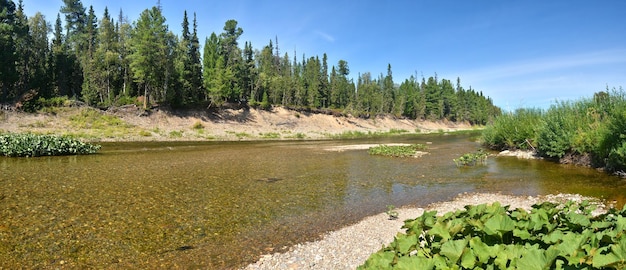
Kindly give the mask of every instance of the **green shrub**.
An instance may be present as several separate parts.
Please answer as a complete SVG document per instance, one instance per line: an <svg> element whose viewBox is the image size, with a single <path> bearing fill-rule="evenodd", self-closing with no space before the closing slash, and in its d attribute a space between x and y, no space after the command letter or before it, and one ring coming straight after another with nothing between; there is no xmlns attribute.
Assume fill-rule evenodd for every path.
<svg viewBox="0 0 626 270"><path fill-rule="evenodd" d="M65 136L43 135L37 135L28 133L24 134L10 133L3 134L0 134L0 155L14 157L25 157L48 156L69 155L90 154L94 154L100 149L100 145L94 145L82 142L78 140Z"/></svg>
<svg viewBox="0 0 626 270"><path fill-rule="evenodd" d="M201 121L196 121L191 127L192 129L199 130L204 129L204 126Z"/></svg>
<svg viewBox="0 0 626 270"><path fill-rule="evenodd" d="M616 107L611 110L611 117L607 122L604 129L602 131L603 135L598 147L594 153L600 157L605 157L606 166L609 171L622 171L626 170L626 98L622 102L621 106Z"/></svg>
<svg viewBox="0 0 626 270"><path fill-rule="evenodd" d="M595 217L590 214L594 207L585 201L581 203L569 202L561 206L548 202L532 206L531 212L521 209L511 210L496 203L489 205L465 206L465 209L438 216L436 211L427 212L415 219L406 220L403 227L407 233L399 233L391 244L371 256L359 269L626 269L626 206L620 211L611 208L607 213Z"/></svg>
<svg viewBox="0 0 626 270"><path fill-rule="evenodd" d="M506 149L529 149L535 147L535 143L543 112L541 109L519 109L512 113L505 113L495 118L494 122L483 130L482 140L489 148L501 150Z"/></svg>
<svg viewBox="0 0 626 270"><path fill-rule="evenodd" d="M575 101L559 102L551 106L547 111L522 109L510 114L504 114L496 118L493 123L484 129L482 135L482 140L485 145L493 149L520 149L533 148L541 156L558 159L568 154L590 154L593 159L593 166L604 167L610 172L626 171L626 93L621 89L595 93L593 98L582 99Z"/></svg>
<svg viewBox="0 0 626 270"><path fill-rule="evenodd" d="M481 149L477 151L472 153L467 153L463 155L456 159L453 159L457 167L465 166L469 166L482 165L486 164L486 159L487 161L488 154Z"/></svg>
<svg viewBox="0 0 626 270"><path fill-rule="evenodd" d="M270 132L266 133L259 133L259 135L261 138L268 139L277 139L281 137L282 136L278 133L274 132Z"/></svg>
<svg viewBox="0 0 626 270"><path fill-rule="evenodd" d="M169 133L169 137L176 138L182 138L183 136L183 131L172 131Z"/></svg>
<svg viewBox="0 0 626 270"><path fill-rule="evenodd" d="M71 125L77 128L96 129L103 129L109 127L114 127L129 128L133 126L125 122L117 116L104 114L94 109L83 109L78 113L69 117Z"/></svg>
<svg viewBox="0 0 626 270"><path fill-rule="evenodd" d="M402 145L398 146L380 145L374 147L370 147L368 151L370 155L379 155L397 157L408 157L415 156L418 150L423 150L427 148L424 144L414 144L412 145Z"/></svg>

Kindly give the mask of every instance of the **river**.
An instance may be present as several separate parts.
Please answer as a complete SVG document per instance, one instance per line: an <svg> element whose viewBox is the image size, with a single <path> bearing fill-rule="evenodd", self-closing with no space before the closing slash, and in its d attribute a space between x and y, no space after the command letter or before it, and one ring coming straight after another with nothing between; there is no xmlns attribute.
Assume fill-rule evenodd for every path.
<svg viewBox="0 0 626 270"><path fill-rule="evenodd" d="M472 138L475 134L432 134L371 139L319 141L210 142L173 142L107 143L97 155L32 158L0 158L0 268L237 268L257 260L261 254L283 251L291 245L317 239L325 232L355 223L366 216L386 211L386 205L405 206L425 206L431 203L450 199L463 192L498 192L515 195L540 195L554 193L575 193L602 198L623 206L626 181L591 169L556 164L540 160L520 160L509 157L491 157L485 166L458 169L452 159L481 147ZM428 154L419 158L393 158L368 155L367 150L327 151L330 147L365 143L428 143Z"/></svg>

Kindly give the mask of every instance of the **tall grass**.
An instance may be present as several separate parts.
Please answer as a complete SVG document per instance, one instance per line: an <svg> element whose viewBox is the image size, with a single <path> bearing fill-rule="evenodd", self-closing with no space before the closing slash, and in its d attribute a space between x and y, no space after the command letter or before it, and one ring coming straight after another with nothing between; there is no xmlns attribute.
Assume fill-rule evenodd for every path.
<svg viewBox="0 0 626 270"><path fill-rule="evenodd" d="M492 124L487 126L483 131L482 138L483 142L492 149L528 149L536 147L537 131L544 113L541 109L519 109L512 113L506 113L498 116Z"/></svg>
<svg viewBox="0 0 626 270"><path fill-rule="evenodd" d="M502 115L496 118L493 123L485 128L482 135L483 143L493 149L535 149L541 156L558 159L568 154L583 155L590 154L596 166L604 166L611 171L626 171L626 93L621 89L595 93L593 98L585 98L574 101L557 102L545 111L538 109L520 109L512 113Z"/></svg>

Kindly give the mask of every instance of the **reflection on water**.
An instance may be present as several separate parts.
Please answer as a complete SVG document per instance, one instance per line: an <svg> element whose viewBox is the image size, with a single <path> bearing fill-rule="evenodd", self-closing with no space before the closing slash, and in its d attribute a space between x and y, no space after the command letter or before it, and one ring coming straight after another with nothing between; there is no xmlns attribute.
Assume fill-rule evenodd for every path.
<svg viewBox="0 0 626 270"><path fill-rule="evenodd" d="M164 143L128 143L106 144L99 155L16 159L0 157L0 268L33 268L65 266L76 268L166 268L178 267L230 268L240 266L256 260L260 254L281 251L285 246L318 238L322 233L356 222L366 216L385 211L388 204L425 206L430 203L449 199L463 192L499 192L518 195L531 195L561 192L596 196L625 203L626 185L623 181L589 169L564 166L541 161L529 161L512 158L491 158L486 166L474 168L456 168L452 159L478 148L478 144L470 141L468 135L425 135L420 136L354 141ZM323 151L326 147L338 145L388 142L419 143L432 142L427 155L418 159L400 159L368 155L366 150L335 152Z"/></svg>

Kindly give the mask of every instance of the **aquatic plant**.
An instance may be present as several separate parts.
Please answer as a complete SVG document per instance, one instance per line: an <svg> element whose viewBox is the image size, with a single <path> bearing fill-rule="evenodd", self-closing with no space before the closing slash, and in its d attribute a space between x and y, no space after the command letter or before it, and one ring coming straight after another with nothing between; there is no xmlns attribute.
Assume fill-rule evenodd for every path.
<svg viewBox="0 0 626 270"><path fill-rule="evenodd" d="M407 233L399 233L391 244L370 256L368 260L357 269L545 269L626 269L626 206L620 211L611 208L607 213L597 216L590 214L596 207L586 201L579 203L571 201L561 205L548 202L533 205L530 213L523 209L510 210L496 202L490 205L465 206L465 209L438 216L436 211L429 211L415 219L406 220L403 227Z"/></svg>
<svg viewBox="0 0 626 270"><path fill-rule="evenodd" d="M453 159L457 167L466 166L484 165L486 162L488 155L488 154L481 149L480 149L475 152L471 153L466 153L456 159Z"/></svg>
<svg viewBox="0 0 626 270"><path fill-rule="evenodd" d="M395 209L395 206L393 205L387 205L387 209L386 214L388 215L388 219L390 220L394 220L398 218L399 214Z"/></svg>
<svg viewBox="0 0 626 270"><path fill-rule="evenodd" d="M25 157L48 156L68 155L91 154L95 153L99 150L101 146L82 142L67 136L44 135L40 135L28 133L23 134L15 133L0 134L0 155L12 157Z"/></svg>
<svg viewBox="0 0 626 270"><path fill-rule="evenodd" d="M426 149L428 146L421 144L413 144L411 145L396 145L392 146L388 145L379 145L374 147L370 147L368 151L370 155L379 155L397 157L410 157L416 155L417 151Z"/></svg>

